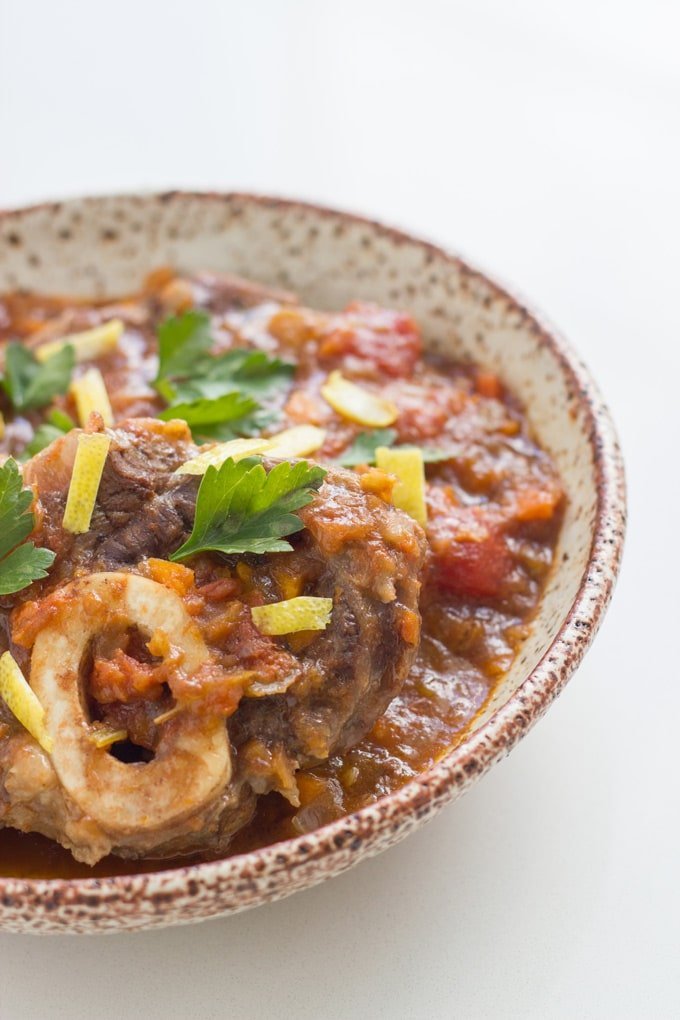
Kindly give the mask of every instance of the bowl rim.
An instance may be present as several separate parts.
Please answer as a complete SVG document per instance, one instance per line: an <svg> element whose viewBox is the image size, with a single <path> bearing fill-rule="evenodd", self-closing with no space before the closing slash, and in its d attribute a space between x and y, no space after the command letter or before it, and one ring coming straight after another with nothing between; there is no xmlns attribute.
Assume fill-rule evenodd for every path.
<svg viewBox="0 0 680 1020"><path fill-rule="evenodd" d="M498 298L512 306L540 345L548 348L573 387L588 424L594 460L597 499L589 557L575 597L556 634L538 662L509 698L476 730L469 731L463 740L425 771L407 782L403 787L358 810L312 832L229 857L156 871L88 878L28 878L0 876L0 904L15 906L20 898L52 897L58 889L110 902L120 894L143 898L152 890L154 897L172 893L191 880L203 885L237 878L244 873L273 875L286 871L290 861L303 858L310 862L363 838L375 829L374 821L387 805L393 817L426 814L433 802L446 803L458 788L461 793L512 750L563 690L596 634L611 599L622 559L626 522L626 491L623 459L611 415L585 363L558 330L515 290L463 257L431 241L366 216L302 200L241 191L216 191L170 190L88 195L0 210L0 226L42 211L55 213L72 205L95 207L108 201L169 202L192 200L223 204L239 203L291 212L300 211L369 228L375 235L397 244L418 248L427 255L455 266L466 278L480 281Z"/></svg>

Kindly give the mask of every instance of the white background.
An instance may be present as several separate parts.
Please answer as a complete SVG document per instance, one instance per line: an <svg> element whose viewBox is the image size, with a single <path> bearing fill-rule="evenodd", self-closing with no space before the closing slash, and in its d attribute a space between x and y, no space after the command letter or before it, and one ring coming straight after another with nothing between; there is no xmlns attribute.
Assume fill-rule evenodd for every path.
<svg viewBox="0 0 680 1020"><path fill-rule="evenodd" d="M230 1018L661 1017L680 1017L680 897L678 600L678 391L680 328L680 8L679 3L530 0L462 2L188 2L0 0L0 206L97 191L179 186L253 189L325 201L411 228L454 247L520 288L558 323L584 355L612 406L627 457L631 514L624 573L605 627L567 692L517 750L460 802L399 847L330 883L268 908L202 926L133 936L69 939L0 935L0 1014L3 1019L58 1017Z"/></svg>

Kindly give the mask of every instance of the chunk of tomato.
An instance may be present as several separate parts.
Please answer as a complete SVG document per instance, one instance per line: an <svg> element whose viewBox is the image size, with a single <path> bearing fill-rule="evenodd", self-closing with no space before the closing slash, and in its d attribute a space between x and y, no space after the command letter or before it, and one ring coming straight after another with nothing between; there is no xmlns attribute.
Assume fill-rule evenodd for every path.
<svg viewBox="0 0 680 1020"><path fill-rule="evenodd" d="M457 594L478 598L497 598L502 596L505 584L512 567L512 560L506 544L502 536L492 534L484 541L453 541L445 551L435 556L434 566L437 585Z"/></svg>
<svg viewBox="0 0 680 1020"><path fill-rule="evenodd" d="M340 314L332 317L318 347L321 360L340 362L355 371L364 371L377 377L385 375L392 378L407 378L412 374L422 351L422 341L419 329L414 320L407 313L386 309L370 303L353 302Z"/></svg>
<svg viewBox="0 0 680 1020"><path fill-rule="evenodd" d="M430 518L428 533L432 554L430 573L431 581L440 588L458 595L482 599L492 599L502 597L514 565L512 556L499 522L493 519L482 506L459 506L448 501L442 490L436 491L430 503Z"/></svg>

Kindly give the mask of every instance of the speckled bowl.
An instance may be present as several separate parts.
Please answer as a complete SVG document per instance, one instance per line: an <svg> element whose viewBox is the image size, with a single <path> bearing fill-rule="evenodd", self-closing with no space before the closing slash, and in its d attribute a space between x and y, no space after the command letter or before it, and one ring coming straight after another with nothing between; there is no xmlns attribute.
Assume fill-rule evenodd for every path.
<svg viewBox="0 0 680 1020"><path fill-rule="evenodd" d="M567 683L596 632L608 604L619 565L624 534L625 500L622 463L610 417L588 372L569 346L539 318L487 277L441 249L371 221L300 203L245 194L171 194L81 199L0 214L0 289L25 288L99 296L132 290L146 271L160 264L230 271L297 291L309 304L338 309L351 299L364 298L410 309L421 323L429 348L473 360L496 371L523 401L537 435L555 459L568 493L569 505L557 553L557 564L531 632L514 666L466 738L430 770L373 805L313 833L222 861L150 874L83 880L0 880L0 927L21 932L90 932L161 927L244 910L320 882L393 845L457 797L515 746Z"/></svg>

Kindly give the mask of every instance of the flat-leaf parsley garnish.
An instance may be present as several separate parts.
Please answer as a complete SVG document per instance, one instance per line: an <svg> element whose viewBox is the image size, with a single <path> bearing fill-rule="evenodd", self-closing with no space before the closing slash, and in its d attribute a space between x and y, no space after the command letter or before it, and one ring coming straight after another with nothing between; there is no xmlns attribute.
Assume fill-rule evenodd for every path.
<svg viewBox="0 0 680 1020"><path fill-rule="evenodd" d="M47 576L47 570L53 563L56 554L50 550L36 547L33 542L24 542L34 528L34 516L30 509L33 499L33 493L23 487L22 479L15 460L9 458L0 468L0 595L7 595L23 589L36 580Z"/></svg>
<svg viewBox="0 0 680 1020"><path fill-rule="evenodd" d="M43 361L39 361L31 351L21 343L13 342L7 346L5 361L5 374L1 383L16 410L25 410L43 407L50 403L55 395L67 393L75 361L75 353L72 345L67 345Z"/></svg>
<svg viewBox="0 0 680 1020"><path fill-rule="evenodd" d="M250 435L259 431L277 416L260 402L290 382L295 369L295 365L261 351L237 348L218 354L211 354L212 341L209 314L199 310L193 310L163 322L158 330L159 348L159 369L154 385L170 406L162 415L165 419L175 417L185 419L199 439L226 440L238 435Z"/></svg>
<svg viewBox="0 0 680 1020"><path fill-rule="evenodd" d="M163 420L179 418L187 422L196 441L229 441L239 434L245 434L251 429L257 432L259 404L252 398L238 392L233 392L214 399L200 399L190 402L175 404L159 413L159 417Z"/></svg>
<svg viewBox="0 0 680 1020"><path fill-rule="evenodd" d="M228 392L237 391L258 399L264 398L290 381L295 369L294 364L272 356L263 351L237 348L218 355L209 356L201 362L194 374L175 384L175 399L203 398L214 399Z"/></svg>
<svg viewBox="0 0 680 1020"><path fill-rule="evenodd" d="M310 503L322 483L326 473L323 468L301 461L296 463L282 462L267 472L259 460L253 457L236 462L231 457L218 468L208 467L198 490L193 530L187 541L170 556L170 560L179 560L198 553L211 551L226 554L285 552L293 548L284 538L303 529L304 525L295 511Z"/></svg>
<svg viewBox="0 0 680 1020"><path fill-rule="evenodd" d="M377 448L393 446L397 434L395 430L390 428L382 428L359 433L353 442L338 458L338 463L345 467L352 467L362 464L371 464L375 462L375 453Z"/></svg>
<svg viewBox="0 0 680 1020"><path fill-rule="evenodd" d="M204 312L192 309L179 316L166 319L158 328L159 363L155 386L168 402L174 398L174 388L172 380L190 377L204 358L208 356L212 342L210 330L210 317Z"/></svg>

